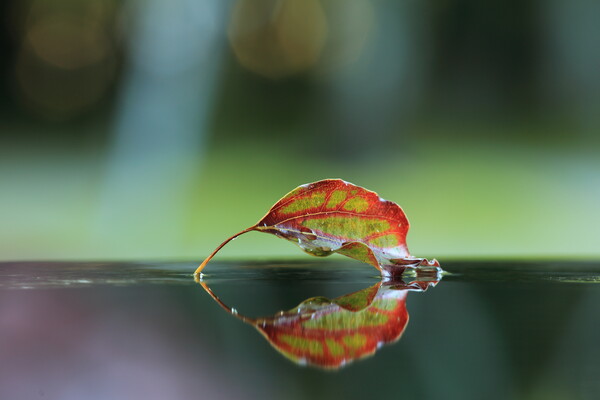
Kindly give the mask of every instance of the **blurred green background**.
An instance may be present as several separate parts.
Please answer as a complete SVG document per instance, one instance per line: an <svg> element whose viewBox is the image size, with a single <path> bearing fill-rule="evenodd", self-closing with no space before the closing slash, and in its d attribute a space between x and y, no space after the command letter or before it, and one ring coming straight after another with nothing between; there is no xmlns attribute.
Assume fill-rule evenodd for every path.
<svg viewBox="0 0 600 400"><path fill-rule="evenodd" d="M373 190L403 207L413 225L407 241L413 255L432 257L596 257L600 256L600 23L599 1L499 1L287 0L225 1L7 0L0 7L0 259L127 259L182 258L200 260L226 237L256 222L277 199L299 184L335 176ZM304 257L295 246L257 233L245 236L228 246L219 257Z"/></svg>

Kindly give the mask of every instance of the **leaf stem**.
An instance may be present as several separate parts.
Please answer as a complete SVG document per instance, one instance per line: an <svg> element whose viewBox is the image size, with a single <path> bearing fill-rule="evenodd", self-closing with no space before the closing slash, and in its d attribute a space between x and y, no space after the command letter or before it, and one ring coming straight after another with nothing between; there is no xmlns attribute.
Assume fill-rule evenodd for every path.
<svg viewBox="0 0 600 400"><path fill-rule="evenodd" d="M255 320L247 317L240 314L233 308L226 305L208 286L205 282L198 280L197 281L203 288L217 303L221 307L225 310L230 314L243 321L251 324L255 324Z"/></svg>
<svg viewBox="0 0 600 400"><path fill-rule="evenodd" d="M201 272L209 261L213 258L216 253L229 242L234 239L241 235L250 231L255 230L256 226L256 225L239 232L232 236L227 239L216 248L199 266L194 273L194 277L198 277Z"/></svg>

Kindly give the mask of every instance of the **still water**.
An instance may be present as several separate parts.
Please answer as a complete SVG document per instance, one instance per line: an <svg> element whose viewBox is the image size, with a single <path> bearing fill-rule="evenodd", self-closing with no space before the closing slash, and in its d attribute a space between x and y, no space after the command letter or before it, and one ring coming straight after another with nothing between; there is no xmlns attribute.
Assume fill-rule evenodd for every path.
<svg viewBox="0 0 600 400"><path fill-rule="evenodd" d="M600 399L600 262L441 262L448 275L407 276L404 281L381 282L375 268L348 260L307 262L232 263L211 262L201 283L193 280L194 263L0 263L0 399L309 399L366 398L447 399Z"/></svg>

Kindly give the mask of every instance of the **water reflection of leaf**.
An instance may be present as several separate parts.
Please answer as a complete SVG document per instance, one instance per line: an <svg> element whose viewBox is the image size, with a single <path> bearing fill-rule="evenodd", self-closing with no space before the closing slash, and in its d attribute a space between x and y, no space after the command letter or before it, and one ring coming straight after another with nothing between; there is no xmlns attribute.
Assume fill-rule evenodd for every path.
<svg viewBox="0 0 600 400"><path fill-rule="evenodd" d="M424 291L430 286L436 286L439 277L434 280L413 281L409 283L402 281L382 281L370 287L332 299L324 297L315 297L307 299L291 310L280 312L268 317L250 318L238 313L236 309L229 307L218 298L205 282L199 281L202 286L219 305L237 318L255 327L276 350L295 363L329 369L338 369L351 362L372 355L384 345L397 341L405 330L409 317L406 307L406 299L408 291Z"/></svg>

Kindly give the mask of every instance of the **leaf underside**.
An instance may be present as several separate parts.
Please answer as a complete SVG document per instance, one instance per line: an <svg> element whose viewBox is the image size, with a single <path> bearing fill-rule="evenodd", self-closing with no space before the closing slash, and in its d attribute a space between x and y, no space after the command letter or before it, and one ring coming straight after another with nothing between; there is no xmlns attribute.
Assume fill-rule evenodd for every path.
<svg viewBox="0 0 600 400"><path fill-rule="evenodd" d="M211 258L226 244L235 237L250 231L258 231L273 234L296 244L307 253L316 256L327 256L333 253L341 254L371 265L386 275L401 274L405 268L428 267L440 267L437 261L411 257L406 244L406 237L409 227L409 222L400 206L395 203L383 199L373 192L339 179L327 179L298 187L278 201L257 224L231 237L221 244L198 268L194 274L199 274Z"/></svg>

